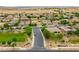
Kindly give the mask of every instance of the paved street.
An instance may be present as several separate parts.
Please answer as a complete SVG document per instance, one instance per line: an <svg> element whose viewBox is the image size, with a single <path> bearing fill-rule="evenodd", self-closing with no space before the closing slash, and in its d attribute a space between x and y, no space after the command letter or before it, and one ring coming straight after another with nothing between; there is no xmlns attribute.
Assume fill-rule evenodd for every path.
<svg viewBox="0 0 79 59"><path fill-rule="evenodd" d="M33 49L43 49L44 47L44 43L42 35L39 27L35 27L33 28L34 36L34 40Z"/></svg>

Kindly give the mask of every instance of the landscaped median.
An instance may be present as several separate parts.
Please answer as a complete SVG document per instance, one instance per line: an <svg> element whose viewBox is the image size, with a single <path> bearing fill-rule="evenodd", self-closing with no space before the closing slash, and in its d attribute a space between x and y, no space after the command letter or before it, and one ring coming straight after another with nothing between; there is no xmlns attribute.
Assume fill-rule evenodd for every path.
<svg viewBox="0 0 79 59"><path fill-rule="evenodd" d="M79 31L78 30L71 32L53 32L51 31L53 30L49 31L50 28L45 27L41 27L41 30L45 38L46 45L45 48L50 49L61 50L73 50L77 49L78 51L79 48L76 47L79 47L79 36L78 35ZM68 48L69 49L67 49L67 48ZM72 48L73 48L74 49L72 49Z"/></svg>
<svg viewBox="0 0 79 59"><path fill-rule="evenodd" d="M31 33L32 33L32 27L31 26L27 26L27 27L26 26L23 32L18 32L18 33L15 33L15 32L2 32L2 33L0 33L0 47L2 47L2 49L5 48L5 50L7 50L6 47L10 47L10 49L18 48L19 49L20 48L28 49L31 48L32 36L31 36ZM18 48L18 47L20 47ZM10 50L8 49L8 50ZM12 47L12 48L11 48ZM1 49L0 50L1 50Z"/></svg>

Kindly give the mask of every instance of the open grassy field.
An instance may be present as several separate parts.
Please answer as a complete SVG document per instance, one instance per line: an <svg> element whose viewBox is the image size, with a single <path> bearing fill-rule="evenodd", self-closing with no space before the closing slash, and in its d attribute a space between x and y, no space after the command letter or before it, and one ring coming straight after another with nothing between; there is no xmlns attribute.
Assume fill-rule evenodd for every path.
<svg viewBox="0 0 79 59"><path fill-rule="evenodd" d="M16 42L24 42L27 38L27 34L23 33L0 33L0 43L4 41L6 42L11 41L13 41L13 39L16 39Z"/></svg>

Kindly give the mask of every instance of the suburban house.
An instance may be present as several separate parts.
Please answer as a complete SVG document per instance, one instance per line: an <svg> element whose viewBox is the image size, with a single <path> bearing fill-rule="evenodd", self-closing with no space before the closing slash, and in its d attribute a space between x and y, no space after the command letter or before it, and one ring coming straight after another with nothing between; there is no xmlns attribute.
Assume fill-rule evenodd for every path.
<svg viewBox="0 0 79 59"><path fill-rule="evenodd" d="M48 31L53 32L57 32L58 33L62 31L60 29L56 27L51 27L53 28L46 28Z"/></svg>

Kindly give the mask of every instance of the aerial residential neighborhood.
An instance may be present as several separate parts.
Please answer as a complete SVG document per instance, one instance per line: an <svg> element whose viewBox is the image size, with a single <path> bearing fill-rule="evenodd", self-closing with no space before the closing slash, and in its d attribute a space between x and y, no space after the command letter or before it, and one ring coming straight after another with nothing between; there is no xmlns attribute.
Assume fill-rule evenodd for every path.
<svg viewBox="0 0 79 59"><path fill-rule="evenodd" d="M65 7L63 8L59 7L61 8L55 7L57 8L53 7L47 8L46 7L32 8L22 8L12 7L14 8L10 7L1 7L0 10L0 51L9 50L42 50L40 49L45 50L79 50L79 8L77 7Z"/></svg>

